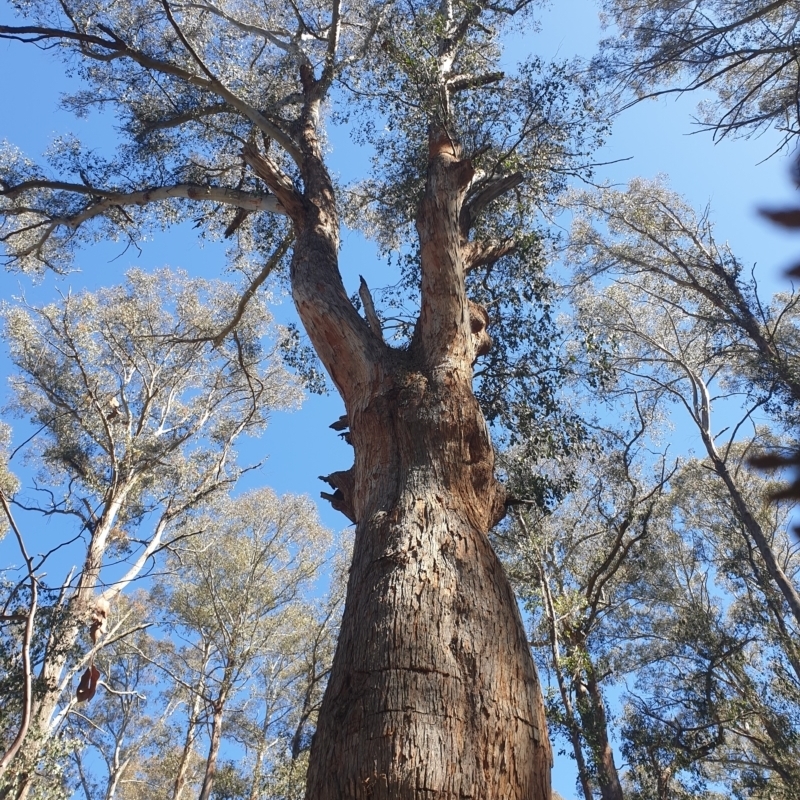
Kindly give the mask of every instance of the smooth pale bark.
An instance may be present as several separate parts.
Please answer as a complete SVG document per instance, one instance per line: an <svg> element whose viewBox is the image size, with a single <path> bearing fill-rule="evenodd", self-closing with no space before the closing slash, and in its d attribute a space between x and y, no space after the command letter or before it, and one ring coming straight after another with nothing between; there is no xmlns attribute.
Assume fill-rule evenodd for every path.
<svg viewBox="0 0 800 800"><path fill-rule="evenodd" d="M561 658L561 645L559 641L558 620L553 598L544 564L539 564L540 588L548 621L548 629L550 642L553 670L556 676L562 703L566 712L566 724L578 772L578 778L585 800L593 800L593 794L580 736L580 730L576 720L576 714L572 701L567 683L567 676ZM528 535L527 527L522 516L517 516L517 520Z"/></svg>
<svg viewBox="0 0 800 800"><path fill-rule="evenodd" d="M327 477L338 492L338 507L357 523L353 558L340 636L311 751L306 799L311 800L445 798L544 800L550 797L551 753L539 683L512 589L486 534L503 517L505 494L493 475L494 457L487 427L471 387L473 361L487 347L486 314L472 313L464 286L464 232L459 226L462 198L473 171L446 136L432 134L427 188L418 217L422 267L421 312L410 349L389 349L350 304L338 273L338 221L333 190L315 136L314 82L306 75L306 125L302 136L304 192L302 197L277 176L268 161L251 153L248 159L293 218L297 235L291 270L293 297L309 337L345 401L355 455L354 469Z"/></svg>
<svg viewBox="0 0 800 800"><path fill-rule="evenodd" d="M752 513L725 461L717 449L711 429L711 403L707 386L700 377L683 365L692 383L694 392L694 417L713 468L725 485L734 508L747 534L756 546L764 562L768 574L782 595L796 622L800 625L800 595L792 581L783 570L768 538Z"/></svg>
<svg viewBox="0 0 800 800"><path fill-rule="evenodd" d="M173 789L172 800L180 800L186 785L191 757L194 751L194 744L197 734L206 686L205 684L206 672L210 651L210 644L204 640L202 653L199 684L194 690L191 703L190 711L188 715L186 734Z"/></svg>

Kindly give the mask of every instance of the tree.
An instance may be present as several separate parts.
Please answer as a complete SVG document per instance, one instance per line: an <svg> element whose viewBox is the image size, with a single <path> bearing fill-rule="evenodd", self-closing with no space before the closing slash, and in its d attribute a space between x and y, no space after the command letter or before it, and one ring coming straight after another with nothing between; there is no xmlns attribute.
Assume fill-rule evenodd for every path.
<svg viewBox="0 0 800 800"><path fill-rule="evenodd" d="M72 248L93 235L136 237L148 221L194 216L210 234L237 234L238 263L249 276L251 291L279 263L291 239L289 275L294 303L312 345L344 401L355 467L329 476L334 505L357 524L353 560L338 647L319 718L309 766L308 798L387 796L544 798L549 795L550 752L538 680L511 588L486 536L505 512L506 493L493 474L494 456L488 430L472 387L474 362L491 349L487 310L467 298L467 284L501 287L520 304L536 309L535 209L578 168L594 138L592 98L560 70L547 71L535 59L510 76L499 71L499 37L510 20L527 16L530 3L446 2L284 3L140 1L117 7L75 1L31 6L21 24L0 26L0 36L58 49L91 86L65 102L77 111L113 106L127 138L117 158L104 161L64 138L57 145L50 173L8 148L2 159L3 236L11 264L34 270L64 264ZM388 345L365 287L366 322L348 298L338 268L340 216L345 209L398 248L419 310L399 346ZM334 184L324 160L325 112L333 91L343 119L359 119L363 140L382 143L371 178L350 197ZM542 391L543 418L553 414L553 395ZM244 258L252 253L267 263L260 271ZM491 309L503 319L503 302Z"/></svg>
<svg viewBox="0 0 800 800"><path fill-rule="evenodd" d="M639 426L628 437L608 431L596 436L599 447L568 465L575 474L576 488L551 510L516 514L519 530L511 533L508 549L511 574L532 616L532 639L555 680L558 692L548 706L550 721L570 743L584 797L593 800L596 790L604 800L622 800L623 790L612 747L612 730L604 695L606 687L623 679L625 659L619 657L620 630L624 630L642 581L650 580L648 555L652 513L668 477L656 467L649 486L641 471L639 447L648 426L643 415Z"/></svg>
<svg viewBox="0 0 800 800"><path fill-rule="evenodd" d="M659 559L664 580L651 586L630 634L640 655L637 680L626 711L623 750L633 764L628 779L634 796L695 796L707 781L723 782L736 794L755 797L769 784L778 796L796 786L795 757L798 673L798 551L787 532L791 508L768 503L776 487L747 471L747 456L760 448L787 447L797 419L795 360L798 321L795 294L779 294L768 303L761 300L755 280L744 280L741 267L727 247L717 246L706 215L700 220L662 185L637 181L625 192L606 191L578 198L586 213L577 219L572 242L580 280L576 295L579 314L588 320L602 320L606 338L601 344L607 367L605 393L623 402L627 396L648 397L653 407L674 404L683 409L698 433L705 457L689 461L670 482L670 492L656 519L664 546Z"/></svg>
<svg viewBox="0 0 800 800"><path fill-rule="evenodd" d="M637 614L631 626L632 657L640 663L626 700L623 722L623 750L630 765L627 782L633 797L716 796L708 784L727 787L727 796L788 798L796 794L798 725L800 705L796 635L786 621L779 594L770 583L722 484L703 462L690 459L675 478L658 512L659 559L664 580L652 583L647 593L646 614ZM760 504L760 522L771 538L780 541L785 535L794 504L764 504L772 487L757 475L740 472L743 490L754 505ZM797 566L797 554L789 552L785 562ZM740 460L746 450L739 447L736 456Z"/></svg>
<svg viewBox="0 0 800 800"><path fill-rule="evenodd" d="M268 489L237 496L216 498L183 523L204 533L176 544L153 587L135 597L138 617L153 620L148 630L103 649L98 658L104 676L104 691L86 708L72 709L67 720L68 733L78 742L72 754L78 770L74 783L87 799L119 797L128 800L157 793L174 800L192 794L209 798L226 797L238 786L238 796L256 799L269 795L272 783L303 791L305 780L305 756L332 655L344 586L340 575L334 576L329 597L312 601L305 596L326 564L329 535L319 524L309 500L299 497L277 497ZM225 741L248 754L238 763L221 759Z"/></svg>
<svg viewBox="0 0 800 800"><path fill-rule="evenodd" d="M73 744L71 756L75 774L74 791L86 800L111 800L118 797L130 797L129 785L133 782L137 762L150 756L158 763L174 766L166 747L165 727L170 710L168 706L153 715L153 706L146 702L157 686L157 677L150 661L157 647L148 630L139 630L130 636L119 639L99 652L95 660L102 675L101 688L90 704L73 707L67 716L64 727L67 737ZM125 597L114 610L120 615L135 614L142 620L151 616L146 598L141 592L128 603ZM151 779L148 786L152 792L159 783Z"/></svg>
<svg viewBox="0 0 800 800"><path fill-rule="evenodd" d="M780 432L797 425L800 390L795 367L798 338L797 296L793 293L777 295L769 306L761 301L755 279L748 282L742 277L742 266L726 246L718 246L706 213L699 221L681 200L661 185L635 180L626 193L606 189L600 196L583 195L575 198L586 213L576 220L572 239L573 257L582 266L585 277L619 270L620 278L608 292L595 293L584 283L582 315L606 320L608 339L619 344L614 370L683 406L696 426L713 469L725 484L743 525L760 553L769 576L782 595L796 623L800 625L800 593L791 575L787 575L780 560L738 487L736 471L726 463L742 426L750 424L757 409L771 412ZM745 404L737 420L722 430L730 432L727 444L719 446L713 428L712 399L720 403L736 396ZM756 429L750 445L763 448L769 444ZM607 234L592 223L596 221L607 224ZM712 384L720 386L720 396L712 397Z"/></svg>
<svg viewBox="0 0 800 800"><path fill-rule="evenodd" d="M24 668L17 681L32 688L12 694L24 701L11 707L21 720L29 719L25 747L3 760L4 771L13 761L12 776L4 775L4 791L22 798L29 791L39 752L78 699L70 687L79 671L94 675L93 654L101 641L110 643L141 623L118 616L109 627L110 606L160 551L195 531L175 528L189 510L237 480L243 469L235 463L233 445L241 433L262 431L269 409L293 401L296 391L279 361L259 342L270 318L258 303L249 306L235 335L213 346L219 318L228 319L239 301L231 288L164 271L149 276L134 270L123 287L64 297L60 303L43 307L5 307L6 337L17 372L12 381L18 413L34 423L28 454L41 465L31 498L18 493L13 502L21 510L76 522L80 567L61 582L43 583L40 573L62 543L44 544L45 554L27 559L24 582L10 585L4 608L28 605L27 619L39 615L32 633L21 642ZM26 598L23 590L29 578L32 589ZM87 627L91 645L80 637Z"/></svg>
<svg viewBox="0 0 800 800"><path fill-rule="evenodd" d="M754 2L726 2L722 0L692 0L680 3L646 0L631 2L604 0L603 5L608 18L619 30L603 43L603 52L596 63L625 90L632 91L637 99L666 93L708 89L716 94L716 100L705 100L700 104L701 122L720 138L729 134L751 135L772 126L782 134L781 146L789 144L800 132L796 30L799 20L796 5L788 0L758 0Z"/></svg>
<svg viewBox="0 0 800 800"><path fill-rule="evenodd" d="M160 582L151 596L156 606L166 608L165 624L187 644L174 652L171 665L163 664L167 674L188 692L188 704L193 708L199 698L198 714L191 713L190 725L197 716L205 719L210 731L209 746L199 798L211 800L226 718L244 714L243 704L260 705L260 698L247 698L245 690L266 681L262 722L251 744L267 746L276 718L288 711L280 706L287 702L287 681L297 680L297 662L292 656L315 627L311 611L302 601L301 593L318 575L329 541L328 533L319 525L313 507L305 498L287 497L279 499L268 489L215 503L197 523L204 531L203 541L180 549L171 565L172 580ZM263 767L259 763L247 786L257 785ZM180 793L180 775L176 780L176 798Z"/></svg>

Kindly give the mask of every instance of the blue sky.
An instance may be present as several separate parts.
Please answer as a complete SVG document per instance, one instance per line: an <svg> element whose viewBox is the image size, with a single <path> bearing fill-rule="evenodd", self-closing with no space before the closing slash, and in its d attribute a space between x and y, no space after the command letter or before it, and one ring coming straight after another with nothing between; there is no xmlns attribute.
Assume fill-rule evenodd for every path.
<svg viewBox="0 0 800 800"><path fill-rule="evenodd" d="M751 140L727 140L715 145L709 133L698 133L691 119L700 96L673 96L636 105L621 115L608 143L597 156L598 161L626 160L599 169L598 178L622 185L633 176L653 177L662 173L668 175L671 186L698 208L710 202L719 240L727 240L746 265L756 264L756 273L767 294L789 287L781 272L800 255L800 240L767 223L755 213L759 206L781 206L796 200L796 192L788 176L789 157L782 153L762 162L776 147L777 136L769 132ZM70 131L102 145L104 124L96 118L77 120L56 109L59 94L70 86L61 64L47 54L13 42L0 42L0 137L18 145L33 158L40 156L54 134ZM266 435L243 448L243 462L270 457L261 471L248 476L248 484L268 484L279 492L307 493L316 498L323 486L316 477L350 466L353 453L328 426L344 411L338 396L311 397L298 413L276 413ZM143 245L141 255L131 250L114 260L121 250L107 245L84 251L79 261L81 271L60 279L48 275L38 287L23 276L0 274L1 296L24 293L34 303L53 299L56 288L77 290L118 281L126 268L136 265L149 268L167 265L184 268L195 274L218 275L224 262L221 246L201 246L188 229L159 234ZM507 57L511 61L535 52L545 60L592 53L601 34L594 5L590 0L565 0L542 13L542 30L537 35L511 38ZM387 282L371 245L353 232L344 232L341 263L348 292L356 291L359 274L364 274L372 286ZM362 162L368 156L338 131L331 137L333 170ZM564 756L557 757L553 784L564 797L575 797L573 764ZM347 520L320 501L321 518L330 528L341 529ZM291 320L294 314L287 297L275 312L281 320ZM0 2L0 19L11 18L4 2ZM9 365L0 359L0 376L6 377ZM8 554L8 539L0 558L17 558Z"/></svg>

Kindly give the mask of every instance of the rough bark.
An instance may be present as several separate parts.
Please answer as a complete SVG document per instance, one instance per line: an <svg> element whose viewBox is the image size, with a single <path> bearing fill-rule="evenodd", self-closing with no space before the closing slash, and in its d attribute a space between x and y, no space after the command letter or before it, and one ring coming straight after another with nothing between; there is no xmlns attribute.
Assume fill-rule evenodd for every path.
<svg viewBox="0 0 800 800"><path fill-rule="evenodd" d="M353 418L357 482L363 488L355 510L360 515L342 630L312 752L308 798L441 798L549 798L550 755L537 678L511 588L487 538L492 452L480 413L469 389L446 376L411 373L405 386L387 378L386 392Z"/></svg>
<svg viewBox="0 0 800 800"><path fill-rule="evenodd" d="M551 754L538 679L512 590L486 533L504 514L504 492L493 476L494 455L485 421L472 391L472 362L486 344L485 315L471 313L466 294L459 214L472 169L446 137L432 135L427 189L418 218L422 265L421 312L410 349L389 349L349 304L337 269L338 223L330 183L311 135L305 139L303 217L293 218L298 234L292 265L293 296L306 330L344 399L355 455L351 497L344 498L357 524L353 558L340 636L311 751L307 799L386 798L543 800L550 797ZM272 186L285 208L294 208Z"/></svg>

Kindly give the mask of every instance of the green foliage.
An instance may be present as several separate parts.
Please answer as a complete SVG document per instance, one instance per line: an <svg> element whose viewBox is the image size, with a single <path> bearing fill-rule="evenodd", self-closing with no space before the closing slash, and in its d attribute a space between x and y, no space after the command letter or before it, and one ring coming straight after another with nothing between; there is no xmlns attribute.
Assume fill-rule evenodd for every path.
<svg viewBox="0 0 800 800"><path fill-rule="evenodd" d="M38 430L30 457L40 459L44 478L51 486L69 482L72 494L62 508L80 516L87 499L94 508L110 487L127 487L119 525L133 524L164 495L185 502L206 482L221 452L239 433L262 431L268 408L292 406L299 397L275 358L265 350L261 340L271 319L263 307L252 303L236 334L214 349L210 340L228 319L239 298L232 287L188 278L185 274L162 271L149 275L134 269L124 286L65 297L60 304L39 308L5 305L4 314L11 358L19 371L12 379L16 414L27 416ZM235 467L219 465L233 478Z"/></svg>
<svg viewBox="0 0 800 800"><path fill-rule="evenodd" d="M32 724L14 770L22 775L34 765L44 787L65 781L47 755L65 706L73 696L72 676L86 668L88 643L81 634L99 607L108 607L163 547L184 536L180 517L234 483L243 470L236 462L233 447L238 435L263 431L270 408L291 406L300 395L265 339L272 318L258 301L247 306L235 333L215 345L213 341L237 308L239 296L230 286L193 279L164 270L148 275L134 269L123 286L63 297L60 303L42 307L6 304L3 309L6 339L17 373L11 377L16 412L34 425L25 456L39 471L32 490L16 493L14 505L25 512L22 536L28 539L28 524L34 513L58 516L76 525L69 533L79 542L77 570L64 579L51 565L64 541L34 540L39 551L30 568L37 577L38 603L30 649L32 668ZM2 613L11 615L0 628L0 686L10 701L3 704L3 746L10 744L22 718L24 676L20 658L24 626L32 606L27 573L11 565L3 570ZM135 625L123 615L115 615L108 632L114 639Z"/></svg>

